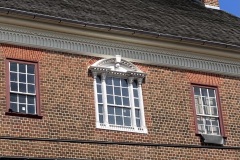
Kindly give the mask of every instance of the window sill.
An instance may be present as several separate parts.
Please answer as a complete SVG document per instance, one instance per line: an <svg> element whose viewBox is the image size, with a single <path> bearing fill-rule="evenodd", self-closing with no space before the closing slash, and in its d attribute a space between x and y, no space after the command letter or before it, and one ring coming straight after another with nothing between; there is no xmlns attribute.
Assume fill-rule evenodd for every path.
<svg viewBox="0 0 240 160"><path fill-rule="evenodd" d="M137 133L141 133L146 134L148 133L146 128L144 127L134 127L136 128L132 127L119 126L115 125L108 125L101 123L97 123L96 128L101 129L111 130L118 131L130 132Z"/></svg>
<svg viewBox="0 0 240 160"><path fill-rule="evenodd" d="M216 135L204 134L196 134L201 137L203 143L208 144L209 144L224 145L225 143L226 138L220 135Z"/></svg>
<svg viewBox="0 0 240 160"><path fill-rule="evenodd" d="M30 114L19 113L15 112L5 112L5 115L14 116L24 117L31 118L42 119L43 116Z"/></svg>

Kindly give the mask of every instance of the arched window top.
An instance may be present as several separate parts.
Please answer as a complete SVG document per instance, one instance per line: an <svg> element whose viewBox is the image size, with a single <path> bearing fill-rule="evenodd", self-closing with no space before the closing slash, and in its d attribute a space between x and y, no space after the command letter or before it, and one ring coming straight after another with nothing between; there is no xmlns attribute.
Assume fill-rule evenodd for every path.
<svg viewBox="0 0 240 160"><path fill-rule="evenodd" d="M89 69L93 72L97 73L101 73L106 72L106 73L116 75L128 77L145 77L146 74L143 72L136 66L130 62L123 59L122 59L120 55L116 55L116 57L115 58L103 59L96 62L92 65L91 65Z"/></svg>

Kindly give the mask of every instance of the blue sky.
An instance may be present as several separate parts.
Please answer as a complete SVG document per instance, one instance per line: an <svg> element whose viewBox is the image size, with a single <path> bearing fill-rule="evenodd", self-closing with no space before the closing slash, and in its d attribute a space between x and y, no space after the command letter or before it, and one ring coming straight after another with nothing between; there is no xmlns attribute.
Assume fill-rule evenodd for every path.
<svg viewBox="0 0 240 160"><path fill-rule="evenodd" d="M232 14L237 16L240 17L240 0L219 0L220 8L220 9Z"/></svg>

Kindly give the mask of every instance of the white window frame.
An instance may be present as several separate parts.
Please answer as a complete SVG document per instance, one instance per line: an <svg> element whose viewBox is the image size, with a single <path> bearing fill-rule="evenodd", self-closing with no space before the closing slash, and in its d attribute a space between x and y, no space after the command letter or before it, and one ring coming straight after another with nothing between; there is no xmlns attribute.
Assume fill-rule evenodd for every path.
<svg viewBox="0 0 240 160"><path fill-rule="evenodd" d="M97 62L92 65L89 69L91 70L94 80L93 80L95 100L95 110L96 124L96 128L103 129L121 131L141 133L147 133L146 122L145 124L144 108L142 92L142 84L143 78L147 75L141 71L135 66L131 63L120 58L122 57L117 55L116 58L104 59ZM122 125L122 126L117 125L109 124L108 119L107 97L106 86L106 81L105 81L107 77L113 77L127 79L128 81L129 98L130 102L131 114L131 122L132 126L126 126ZM103 105L103 123L100 123L99 118L98 104L97 83L97 79L96 81L97 76L101 76L102 95ZM133 85L133 81L137 81L137 86L139 102L139 107L136 109L140 109L140 122L141 126L137 127L136 121L135 110L136 108L134 104Z"/></svg>

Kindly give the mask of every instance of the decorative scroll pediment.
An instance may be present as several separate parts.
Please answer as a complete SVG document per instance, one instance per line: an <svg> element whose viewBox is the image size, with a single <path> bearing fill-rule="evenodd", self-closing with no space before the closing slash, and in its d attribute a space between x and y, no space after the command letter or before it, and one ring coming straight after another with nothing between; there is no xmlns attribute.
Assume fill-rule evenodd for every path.
<svg viewBox="0 0 240 160"><path fill-rule="evenodd" d="M121 56L120 55L116 55L116 58L104 59L98 61L91 66L92 67L96 67L110 69L111 71L126 72L137 72L144 73L139 69L138 69L135 65L128 61L121 59Z"/></svg>

